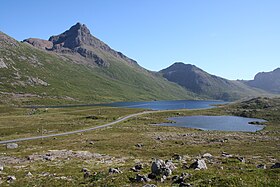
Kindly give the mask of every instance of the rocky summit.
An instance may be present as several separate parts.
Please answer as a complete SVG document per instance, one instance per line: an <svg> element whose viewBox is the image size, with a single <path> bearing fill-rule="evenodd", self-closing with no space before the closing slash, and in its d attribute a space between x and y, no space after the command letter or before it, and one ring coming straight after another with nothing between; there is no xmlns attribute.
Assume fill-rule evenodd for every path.
<svg viewBox="0 0 280 187"><path fill-rule="evenodd" d="M100 53L105 52L117 58L124 60L128 63L137 65L137 62L127 57L120 52L116 51L112 49L106 44L92 35L91 35L90 31L85 24L77 23L68 30L59 35L51 36L48 41L46 40L30 38L23 41L28 43L38 48L45 49L49 51L53 51L62 54L74 55L79 54L87 60L94 63L96 65L103 67L107 67L111 64L106 60L104 58Z"/></svg>

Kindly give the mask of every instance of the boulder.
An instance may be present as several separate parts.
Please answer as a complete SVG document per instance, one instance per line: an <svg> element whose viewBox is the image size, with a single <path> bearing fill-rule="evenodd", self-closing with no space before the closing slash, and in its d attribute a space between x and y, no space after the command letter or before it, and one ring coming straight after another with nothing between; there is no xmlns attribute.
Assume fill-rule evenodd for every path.
<svg viewBox="0 0 280 187"><path fill-rule="evenodd" d="M237 157L237 158L240 162L245 163L245 158L243 157Z"/></svg>
<svg viewBox="0 0 280 187"><path fill-rule="evenodd" d="M85 171L87 172L84 172L84 177L85 179L91 177L92 175L89 171Z"/></svg>
<svg viewBox="0 0 280 187"><path fill-rule="evenodd" d="M18 144L14 143L8 143L6 146L7 149L14 149L18 148Z"/></svg>
<svg viewBox="0 0 280 187"><path fill-rule="evenodd" d="M141 163L136 164L134 167L131 168L132 171L137 172L139 172L142 168L143 170L143 164Z"/></svg>
<svg viewBox="0 0 280 187"><path fill-rule="evenodd" d="M203 169L208 169L206 164L204 160L200 159L198 159L198 160L191 164L190 167L191 168L198 170Z"/></svg>
<svg viewBox="0 0 280 187"><path fill-rule="evenodd" d="M209 159L213 157L210 153L206 153L202 155L202 158L208 158Z"/></svg>
<svg viewBox="0 0 280 187"><path fill-rule="evenodd" d="M14 176L8 176L7 178L7 182L10 183L14 182L16 179L16 177Z"/></svg>
<svg viewBox="0 0 280 187"><path fill-rule="evenodd" d="M4 170L4 166L2 165L0 165L0 171L3 171Z"/></svg>
<svg viewBox="0 0 280 187"><path fill-rule="evenodd" d="M120 168L110 168L109 171L110 174L116 174L123 173L118 169Z"/></svg>
<svg viewBox="0 0 280 187"><path fill-rule="evenodd" d="M135 180L137 182L149 182L152 180L147 177L148 176L143 175L137 174Z"/></svg>
<svg viewBox="0 0 280 187"><path fill-rule="evenodd" d="M171 157L175 160L182 160L182 156L179 155L179 154L175 154Z"/></svg>
<svg viewBox="0 0 280 187"><path fill-rule="evenodd" d="M266 169L266 165L262 164L260 164L256 166L258 169Z"/></svg>
<svg viewBox="0 0 280 187"><path fill-rule="evenodd" d="M275 169L280 168L280 163L276 163L270 167L272 168L270 169Z"/></svg>
<svg viewBox="0 0 280 187"><path fill-rule="evenodd" d="M165 163L163 160L157 159L154 161L153 162L151 168L152 173L156 175L162 175L169 176L171 175L173 170L176 168L175 166L172 162L172 161L167 160Z"/></svg>
<svg viewBox="0 0 280 187"><path fill-rule="evenodd" d="M32 177L33 176L31 172L30 171L25 175L28 177Z"/></svg>

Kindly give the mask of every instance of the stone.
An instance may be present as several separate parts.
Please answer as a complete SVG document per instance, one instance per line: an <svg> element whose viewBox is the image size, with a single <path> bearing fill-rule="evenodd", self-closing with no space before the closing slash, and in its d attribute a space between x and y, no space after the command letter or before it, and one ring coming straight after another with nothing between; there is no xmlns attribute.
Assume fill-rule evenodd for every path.
<svg viewBox="0 0 280 187"><path fill-rule="evenodd" d="M18 144L16 143L8 143L6 146L7 149L14 149L18 148Z"/></svg>
<svg viewBox="0 0 280 187"><path fill-rule="evenodd" d="M85 179L91 177L92 176L90 172L89 171L85 171L87 172L84 172L84 177Z"/></svg>
<svg viewBox="0 0 280 187"><path fill-rule="evenodd" d="M208 159L213 157L210 153L206 153L202 155L202 158L208 158Z"/></svg>
<svg viewBox="0 0 280 187"><path fill-rule="evenodd" d="M182 160L182 156L179 155L179 154L175 154L171 157L175 160Z"/></svg>
<svg viewBox="0 0 280 187"><path fill-rule="evenodd" d="M260 164L256 166L258 169L266 169L266 165L262 164Z"/></svg>
<svg viewBox="0 0 280 187"><path fill-rule="evenodd" d="M0 171L3 171L4 170L4 166L2 165L0 165Z"/></svg>
<svg viewBox="0 0 280 187"><path fill-rule="evenodd" d="M152 162L151 171L153 173L157 175L160 175L162 171L161 169L163 164L164 164L163 160L157 159L156 160Z"/></svg>
<svg viewBox="0 0 280 187"><path fill-rule="evenodd" d="M275 169L280 168L280 163L276 163L270 167L272 168L270 169Z"/></svg>
<svg viewBox="0 0 280 187"><path fill-rule="evenodd" d="M240 162L245 163L245 158L243 157L237 157L237 158Z"/></svg>
<svg viewBox="0 0 280 187"><path fill-rule="evenodd" d="M43 155L43 159L49 161L53 161L55 158L54 157L49 155L45 155L44 157Z"/></svg>
<svg viewBox="0 0 280 187"><path fill-rule="evenodd" d="M204 160L200 159L198 159L198 160L191 164L190 168L197 169L197 170L204 169L208 169L206 164Z"/></svg>
<svg viewBox="0 0 280 187"><path fill-rule="evenodd" d="M136 144L135 146L139 148L142 148L143 145L141 144Z"/></svg>
<svg viewBox="0 0 280 187"><path fill-rule="evenodd" d="M25 175L28 177L32 177L33 176L31 172L30 171Z"/></svg>
<svg viewBox="0 0 280 187"><path fill-rule="evenodd" d="M110 174L116 174L123 173L118 169L120 168L110 168L109 171Z"/></svg>
<svg viewBox="0 0 280 187"><path fill-rule="evenodd" d="M137 182L149 182L152 180L147 177L148 176L143 175L137 174L135 180Z"/></svg>
<svg viewBox="0 0 280 187"><path fill-rule="evenodd" d="M142 187L158 187L156 185L152 184L146 184Z"/></svg>
<svg viewBox="0 0 280 187"><path fill-rule="evenodd" d="M16 177L14 176L8 176L7 178L7 182L10 183L14 182L16 179Z"/></svg>
<svg viewBox="0 0 280 187"><path fill-rule="evenodd" d="M156 179L157 176L155 175L157 174L151 173L149 175L148 173L148 178L151 179Z"/></svg>
<svg viewBox="0 0 280 187"><path fill-rule="evenodd" d="M130 169L133 170L131 171L138 172L142 169L143 169L143 164L139 163L137 164L133 167Z"/></svg>
<svg viewBox="0 0 280 187"><path fill-rule="evenodd" d="M225 152L223 152L221 156L223 157L230 158L234 156Z"/></svg>

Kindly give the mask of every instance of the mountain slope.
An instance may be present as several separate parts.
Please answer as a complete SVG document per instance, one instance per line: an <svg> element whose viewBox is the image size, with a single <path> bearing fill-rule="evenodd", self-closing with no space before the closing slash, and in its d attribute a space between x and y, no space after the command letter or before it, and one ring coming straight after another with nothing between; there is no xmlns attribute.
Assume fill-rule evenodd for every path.
<svg viewBox="0 0 280 187"><path fill-rule="evenodd" d="M239 99L245 97L249 97L264 94L262 91L249 87L242 83L238 81L233 81L229 80L209 74L193 65L178 62L165 69L161 70L159 73L168 80L176 83L197 94L210 98L225 100L234 100Z"/></svg>
<svg viewBox="0 0 280 187"><path fill-rule="evenodd" d="M1 102L19 101L24 104L48 104L102 102L136 100L171 99L191 99L196 98L194 94L175 84L163 79L162 77L148 71L141 67L134 61L120 53L113 50L108 46L88 33L87 32L86 37L90 37L92 41L84 40L84 32L85 26L80 24L76 24L76 36L64 34L58 37L51 37L49 41L38 39L29 39L21 43L17 41L5 34L0 32L0 92Z"/></svg>
<svg viewBox="0 0 280 187"><path fill-rule="evenodd" d="M269 92L276 93L280 94L280 68L278 68L270 72L262 72L255 75L254 80L246 81L245 82L247 85L265 90Z"/></svg>

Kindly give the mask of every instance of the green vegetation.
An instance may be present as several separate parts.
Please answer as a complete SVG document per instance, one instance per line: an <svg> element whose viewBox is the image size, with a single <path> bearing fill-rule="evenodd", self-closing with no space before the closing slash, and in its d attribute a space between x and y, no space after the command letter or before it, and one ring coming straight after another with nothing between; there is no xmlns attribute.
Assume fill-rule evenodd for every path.
<svg viewBox="0 0 280 187"><path fill-rule="evenodd" d="M135 178L136 173L129 169L139 162L143 163L144 169L138 173L143 174L150 173L151 161L155 158L166 160L172 158L175 152L183 157L181 161L173 160L177 168L173 172L172 176L167 178L164 183L153 180L149 182L158 186L172 186L171 178L184 172L192 175L185 181L195 186L279 186L280 169L269 169L272 165L280 160L279 148L280 126L279 112L280 108L280 99L257 98L252 100L207 110L185 110L160 112L136 117L110 127L89 132L72 135L33 141L20 142L18 149L7 149L4 145L0 145L0 162L4 163L4 171L0 173L0 180L2 186L8 186L6 179L8 175L15 175L17 179L11 186L121 186L129 185L136 186L143 186L143 183L131 182L128 178ZM65 131L92 126L105 123L126 115L141 111L137 109L107 108L97 108L91 107L59 109L50 109L46 112L42 109L35 111L30 116L30 109L22 109L1 107L0 127L1 139L8 139L21 136L36 135L33 131L41 128L40 118L47 122L49 130L60 131ZM167 121L167 117L175 116L196 115L245 115L252 117L262 118L268 120L265 129L256 133L238 132L204 131L185 128L167 127L152 125ZM205 152L213 155L213 159L206 159L208 170L185 169L185 165L189 166L196 158L200 158ZM113 167L118 168L124 173L118 174L109 174L108 170ZM88 168L92 175L85 178L81 168ZM222 156L223 151L234 156L229 158ZM265 164L268 169L260 169L255 166ZM13 128L20 132L16 135L11 133ZM44 156L52 156L53 159L43 159ZM244 158L245 162L239 161L240 156ZM29 171L34 176L25 176ZM54 150L60 150L61 154L57 154ZM93 152L101 154L93 156ZM176 187L180 184L172 184Z"/></svg>
<svg viewBox="0 0 280 187"><path fill-rule="evenodd" d="M85 59L80 56L67 56L59 55L53 52L43 51L23 43L16 42L9 38L8 42L1 41L0 56L2 61L6 64L7 68L0 68L0 104L10 104L10 103L27 105L38 104L51 104L80 103L97 103L115 101L124 101L172 99L192 99L197 98L194 94L175 84L170 82L159 76L142 68L136 64L131 66L125 61L114 56L98 50L94 52L111 65L107 67L99 67L91 61L92 64L76 63ZM10 41L14 41L15 45L10 45Z"/></svg>

